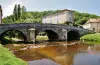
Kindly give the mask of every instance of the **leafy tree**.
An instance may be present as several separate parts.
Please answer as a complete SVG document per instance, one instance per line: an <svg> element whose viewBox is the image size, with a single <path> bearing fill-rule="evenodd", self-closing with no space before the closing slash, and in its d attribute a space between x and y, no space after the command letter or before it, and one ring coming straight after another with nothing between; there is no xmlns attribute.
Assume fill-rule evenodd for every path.
<svg viewBox="0 0 100 65"><path fill-rule="evenodd" d="M26 19L26 10L25 6L22 6L22 7L21 11L22 9L21 13L22 13L21 17L22 19Z"/></svg>
<svg viewBox="0 0 100 65"><path fill-rule="evenodd" d="M18 14L17 5L15 5L13 13L14 17L14 21L18 20L18 15L17 12Z"/></svg>
<svg viewBox="0 0 100 65"><path fill-rule="evenodd" d="M99 16L92 14L84 13L74 12L74 20L75 24L79 25L83 25L84 24L91 18L100 18Z"/></svg>
<svg viewBox="0 0 100 65"><path fill-rule="evenodd" d="M21 17L21 8L19 3L18 6L18 14L17 12L18 16L19 21Z"/></svg>

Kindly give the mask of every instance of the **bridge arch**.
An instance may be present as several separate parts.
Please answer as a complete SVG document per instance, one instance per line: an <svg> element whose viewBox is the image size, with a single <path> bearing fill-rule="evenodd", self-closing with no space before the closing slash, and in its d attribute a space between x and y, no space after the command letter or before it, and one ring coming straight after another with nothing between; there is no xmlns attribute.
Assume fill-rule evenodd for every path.
<svg viewBox="0 0 100 65"><path fill-rule="evenodd" d="M51 30L44 30L44 32L46 32L49 39L49 41L55 41L59 39L59 37L57 33L55 31Z"/></svg>
<svg viewBox="0 0 100 65"><path fill-rule="evenodd" d="M67 37L67 41L78 40L80 39L80 35L78 31L76 30L70 30L69 32L68 30Z"/></svg>
<svg viewBox="0 0 100 65"><path fill-rule="evenodd" d="M0 38L1 43L5 44L7 44L3 42L5 42L4 39L5 36L9 36L10 33L11 37L15 37L15 36L17 32L21 37L19 37L23 40L20 41L25 41L23 42L27 41L27 37L26 36L22 31L15 29L7 29L9 30L5 30L5 31L1 33ZM12 42L11 40L10 42ZM19 41L18 40L18 42L19 42ZM16 33L15 33L15 32L16 32Z"/></svg>
<svg viewBox="0 0 100 65"><path fill-rule="evenodd" d="M48 30L49 29L45 29L40 31L37 30L36 37L36 39L38 35L42 32L46 33L46 35L48 39L47 41L57 41L59 39L59 35L58 35L56 31L55 33L55 31L50 29ZM42 41L44 41L43 39Z"/></svg>

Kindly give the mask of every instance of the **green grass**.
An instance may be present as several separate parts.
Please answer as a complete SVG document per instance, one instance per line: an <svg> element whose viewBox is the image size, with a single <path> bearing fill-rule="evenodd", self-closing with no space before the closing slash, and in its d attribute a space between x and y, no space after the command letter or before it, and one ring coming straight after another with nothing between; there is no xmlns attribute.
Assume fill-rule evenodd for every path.
<svg viewBox="0 0 100 65"><path fill-rule="evenodd" d="M16 56L9 51L7 51L9 50L3 47L2 46L0 43L0 65L27 65L27 63L18 58L16 58Z"/></svg>
<svg viewBox="0 0 100 65"><path fill-rule="evenodd" d="M81 37L81 40L88 41L92 43L100 43L100 34L98 33L94 34L88 34L84 36Z"/></svg>
<svg viewBox="0 0 100 65"><path fill-rule="evenodd" d="M36 39L37 41L48 40L48 36L37 36Z"/></svg>

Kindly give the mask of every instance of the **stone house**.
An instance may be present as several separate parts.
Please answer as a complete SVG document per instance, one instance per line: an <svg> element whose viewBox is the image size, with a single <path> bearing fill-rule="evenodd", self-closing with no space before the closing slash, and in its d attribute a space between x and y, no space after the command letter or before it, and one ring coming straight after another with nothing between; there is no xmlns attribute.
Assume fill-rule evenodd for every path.
<svg viewBox="0 0 100 65"><path fill-rule="evenodd" d="M62 10L61 10L54 14L50 14L42 17L42 23L46 23L55 24L60 24L68 22L74 22L73 15L74 17L74 11L66 9Z"/></svg>
<svg viewBox="0 0 100 65"><path fill-rule="evenodd" d="M0 25L2 22L2 8L0 4Z"/></svg>
<svg viewBox="0 0 100 65"><path fill-rule="evenodd" d="M93 19L89 19L83 26L83 28L97 32L100 32L100 18L95 18Z"/></svg>

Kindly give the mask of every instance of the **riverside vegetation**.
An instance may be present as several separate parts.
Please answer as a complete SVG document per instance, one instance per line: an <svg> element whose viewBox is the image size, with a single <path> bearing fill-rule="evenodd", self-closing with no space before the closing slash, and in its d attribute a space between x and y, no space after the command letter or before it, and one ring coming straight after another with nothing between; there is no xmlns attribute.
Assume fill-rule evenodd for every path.
<svg viewBox="0 0 100 65"><path fill-rule="evenodd" d="M100 43L100 33L97 33L93 34L88 34L81 37L81 41L82 40L86 41L92 44L93 44L97 43L96 44Z"/></svg>
<svg viewBox="0 0 100 65"><path fill-rule="evenodd" d="M16 58L16 56L9 51L7 50L9 49L4 48L0 43L0 65L27 65L27 63L18 58Z"/></svg>

